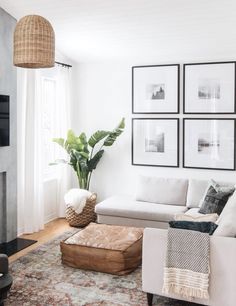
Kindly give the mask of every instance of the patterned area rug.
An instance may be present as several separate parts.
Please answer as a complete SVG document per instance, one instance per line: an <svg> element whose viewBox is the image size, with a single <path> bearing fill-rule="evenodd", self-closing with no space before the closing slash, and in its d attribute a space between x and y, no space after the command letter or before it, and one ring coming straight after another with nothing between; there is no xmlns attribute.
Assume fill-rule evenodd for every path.
<svg viewBox="0 0 236 306"><path fill-rule="evenodd" d="M146 298L146 294L141 291L141 268L126 276L115 276L107 274L80 270L61 265L60 250L59 245L60 241L70 236L76 230L72 230L31 252L14 262L11 266L11 271L14 281L11 291L5 305L20 306L117 306L143 306L147 305ZM163 297L155 296L153 305L164 306L192 306L197 304L187 303L181 301L171 300Z"/></svg>

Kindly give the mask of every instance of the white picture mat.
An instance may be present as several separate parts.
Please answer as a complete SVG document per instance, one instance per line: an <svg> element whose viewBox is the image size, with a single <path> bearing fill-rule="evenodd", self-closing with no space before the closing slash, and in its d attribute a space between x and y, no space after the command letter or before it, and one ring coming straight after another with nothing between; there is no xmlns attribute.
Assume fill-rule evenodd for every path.
<svg viewBox="0 0 236 306"><path fill-rule="evenodd" d="M177 166L178 164L178 120L167 120L163 119L151 120L145 120L139 119L133 121L133 164L140 164L166 166ZM145 152L145 137L150 137L151 139L156 130L164 132L165 138L165 152L161 153L157 152Z"/></svg>
<svg viewBox="0 0 236 306"><path fill-rule="evenodd" d="M235 63L226 63L224 64L211 64L189 65L185 65L185 112L206 113L234 113L235 95ZM210 79L219 81L220 87L220 99L199 99L198 94L199 81L204 80Z"/></svg>
<svg viewBox="0 0 236 306"><path fill-rule="evenodd" d="M234 169L234 127L235 125L234 120L187 120L187 118L184 122L184 131L185 135L184 140L184 166L187 167L213 168L226 169ZM216 135L210 138L216 138L220 145L217 149L217 153L208 154L200 153L198 151L198 143L199 137L210 135Z"/></svg>
<svg viewBox="0 0 236 306"><path fill-rule="evenodd" d="M148 112L152 113L159 112L178 112L178 66L169 66L147 67L142 67L134 68L133 73L133 108L134 112ZM148 84L165 84L165 99L161 100L155 100L147 99L146 92Z"/></svg>

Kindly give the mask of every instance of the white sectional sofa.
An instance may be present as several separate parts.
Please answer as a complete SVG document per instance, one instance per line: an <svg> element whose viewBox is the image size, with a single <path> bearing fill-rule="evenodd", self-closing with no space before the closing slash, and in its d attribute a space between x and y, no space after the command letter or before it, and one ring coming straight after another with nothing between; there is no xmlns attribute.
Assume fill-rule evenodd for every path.
<svg viewBox="0 0 236 306"><path fill-rule="evenodd" d="M95 209L99 223L123 225L131 226L144 227L161 228L163 229L168 228L168 222L174 219L174 215L182 213L195 214L199 204L209 183L209 181L180 179L146 177L141 177L137 189L136 196L113 196L97 204Z"/></svg>
<svg viewBox="0 0 236 306"><path fill-rule="evenodd" d="M186 214L194 216L199 215L199 204L204 197L209 185L210 181L199 180L173 179L142 177L138 186L136 196L114 196L100 203L96 207L96 211L99 223L144 227L143 248L142 279L143 291L148 293L149 301L148 305L152 305L152 294L162 295L163 275L167 241L167 233L166 229L169 221L173 220L176 214ZM230 206L224 208L221 214L227 217L223 222L223 226L219 232L221 222L210 240L210 286L209 290L210 296L210 300L193 300L192 302L213 306L236 306L236 241L235 237L236 231L236 192L231 197L230 202ZM229 237L218 237L225 236L225 233L230 233ZM178 296L168 296L173 298L182 299Z"/></svg>

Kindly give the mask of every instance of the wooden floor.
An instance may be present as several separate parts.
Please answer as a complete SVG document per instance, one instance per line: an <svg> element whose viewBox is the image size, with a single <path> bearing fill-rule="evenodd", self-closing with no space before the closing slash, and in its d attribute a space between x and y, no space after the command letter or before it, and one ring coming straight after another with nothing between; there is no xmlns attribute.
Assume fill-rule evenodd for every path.
<svg viewBox="0 0 236 306"><path fill-rule="evenodd" d="M36 248L40 245L46 243L46 242L51 240L55 237L72 228L69 226L67 221L63 218L59 218L46 224L45 229L33 234L26 234L19 237L22 238L37 240L37 243L36 243L9 257L9 261L12 262L21 257L25 255L32 250Z"/></svg>

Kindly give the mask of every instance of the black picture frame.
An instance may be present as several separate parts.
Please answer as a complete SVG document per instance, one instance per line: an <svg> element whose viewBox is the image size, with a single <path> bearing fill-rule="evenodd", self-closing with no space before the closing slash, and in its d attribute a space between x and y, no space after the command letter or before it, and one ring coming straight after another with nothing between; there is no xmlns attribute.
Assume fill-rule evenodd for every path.
<svg viewBox="0 0 236 306"><path fill-rule="evenodd" d="M131 164L135 166L158 167L178 168L179 168L179 147L180 141L179 137L180 125L180 119L178 118L132 118L131 139ZM145 121L149 120L164 121L176 121L176 144L177 142L176 149L176 161L177 161L176 165L165 165L155 164L135 163L134 160L134 123L135 121L139 121L141 120L145 120Z"/></svg>
<svg viewBox="0 0 236 306"><path fill-rule="evenodd" d="M203 118L183 118L183 148L182 146L183 152L183 161L182 159L183 164L183 168L196 169L215 170L234 171L236 170L235 148L235 144L236 126L236 119L234 118L221 118L205 117ZM214 167L216 168L211 167L207 167L191 166L186 166L185 163L185 148L186 140L185 142L186 131L185 133L186 128L185 123L187 120L194 121L206 120L229 121L233 121L234 122L233 129L233 135L234 139L233 144L233 168L226 168Z"/></svg>
<svg viewBox="0 0 236 306"><path fill-rule="evenodd" d="M163 64L159 65L150 65L136 66L132 66L132 114L179 114L180 112L180 64ZM134 90L135 90L134 77L135 69L144 68L150 68L157 67L155 68L162 67L174 67L172 66L176 66L177 70L177 106L176 104L177 109L176 111L170 112L144 111L135 111Z"/></svg>
<svg viewBox="0 0 236 306"><path fill-rule="evenodd" d="M236 61L224 61L222 62L212 62L192 63L187 63L183 64L183 114L187 114L202 115L206 114L207 115L215 115L220 114L218 115L236 114ZM207 65L220 65L223 64L233 64L234 66L234 81L233 79L234 87L234 91L233 95L234 99L233 104L234 102L234 110L231 112L192 112L186 111L186 67L188 66Z"/></svg>

